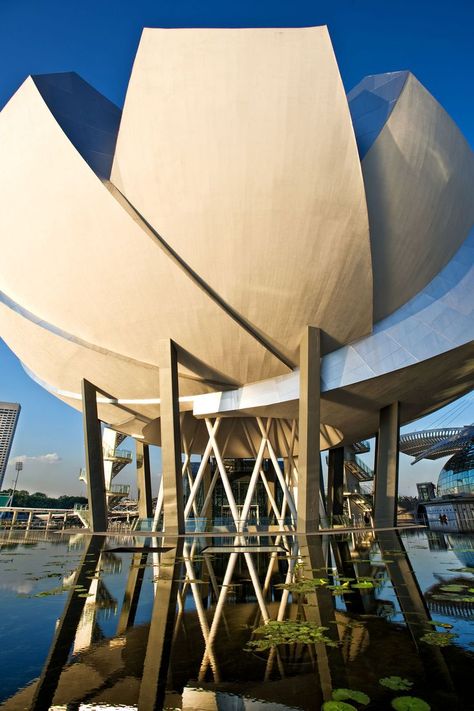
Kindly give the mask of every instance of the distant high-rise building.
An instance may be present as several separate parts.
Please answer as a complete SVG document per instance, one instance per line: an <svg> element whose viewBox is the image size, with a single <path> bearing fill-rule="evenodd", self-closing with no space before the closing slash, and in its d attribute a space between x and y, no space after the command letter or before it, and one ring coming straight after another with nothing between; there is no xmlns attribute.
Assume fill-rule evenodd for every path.
<svg viewBox="0 0 474 711"><path fill-rule="evenodd" d="M0 402L0 489L3 489L3 482L15 431L21 407L19 404L13 403Z"/></svg>

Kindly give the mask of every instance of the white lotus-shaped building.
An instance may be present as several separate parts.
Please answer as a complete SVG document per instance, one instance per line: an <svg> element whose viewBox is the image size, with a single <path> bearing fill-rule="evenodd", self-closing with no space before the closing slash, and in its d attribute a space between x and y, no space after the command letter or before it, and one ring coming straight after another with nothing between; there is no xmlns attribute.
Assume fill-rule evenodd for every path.
<svg viewBox="0 0 474 711"><path fill-rule="evenodd" d="M0 289L0 334L35 379L68 404L80 409L83 378L112 397L98 397L98 417L118 430L153 444L161 443L160 343L166 338L177 344L181 429L187 452L206 452L213 421L221 422L219 446L230 456L257 456L261 437L272 443L273 454L296 460L299 418L301 443L301 342L310 326L321 333L320 414L321 449L349 443L378 432L381 411L397 402L398 422L406 422L442 406L468 391L473 385L473 347L474 155L453 121L411 73L399 72L367 77L346 96L326 27L281 29L147 29L143 32L122 112L74 72L28 77L0 114Z"/></svg>

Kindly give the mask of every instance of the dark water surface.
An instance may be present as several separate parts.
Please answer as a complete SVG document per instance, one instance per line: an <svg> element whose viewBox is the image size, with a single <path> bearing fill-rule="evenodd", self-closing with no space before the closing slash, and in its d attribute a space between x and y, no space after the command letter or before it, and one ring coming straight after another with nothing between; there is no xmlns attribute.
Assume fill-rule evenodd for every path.
<svg viewBox="0 0 474 711"><path fill-rule="evenodd" d="M333 697L353 706L326 705L326 710L389 709L395 698L410 695L426 702L406 709L474 709L474 536L444 535L417 530L399 532L360 532L343 536L242 536L238 538L185 538L102 537L14 531L0 535L0 709L96 709L101 708L218 710L319 709Z"/></svg>

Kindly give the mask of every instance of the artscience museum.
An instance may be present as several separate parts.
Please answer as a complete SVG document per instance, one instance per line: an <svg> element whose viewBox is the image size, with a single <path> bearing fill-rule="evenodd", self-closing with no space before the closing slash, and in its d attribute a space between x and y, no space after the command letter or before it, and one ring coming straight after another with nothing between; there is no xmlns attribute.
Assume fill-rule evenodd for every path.
<svg viewBox="0 0 474 711"><path fill-rule="evenodd" d="M399 427L465 395L474 384L474 154L454 122L412 73L403 71L366 77L346 95L326 27L280 29L144 29L122 111L74 72L27 77L0 114L0 334L35 381L84 415L90 527L94 532L107 530L107 509L100 421L118 434L134 436L137 444L140 517L182 534L191 519L203 517L215 486L220 487L236 531L245 531L257 485L263 486L276 521L288 520L299 531L315 531L325 516L340 513L345 448L376 434L374 524L392 526L396 520ZM251 459L248 488L241 503L236 502L224 459ZM163 471L157 505L152 507L148 446L162 447ZM328 449L328 491L321 484L321 453ZM201 456L199 467L191 467L191 455Z"/></svg>

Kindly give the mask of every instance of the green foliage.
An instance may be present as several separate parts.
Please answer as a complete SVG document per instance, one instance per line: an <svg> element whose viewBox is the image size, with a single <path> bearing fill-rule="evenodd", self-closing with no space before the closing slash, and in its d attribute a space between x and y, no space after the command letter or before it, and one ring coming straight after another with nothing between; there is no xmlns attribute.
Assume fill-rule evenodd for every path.
<svg viewBox="0 0 474 711"><path fill-rule="evenodd" d="M424 634L419 640L431 645L441 647L449 646L454 638L455 639L458 635L454 633L444 632L432 631Z"/></svg>
<svg viewBox="0 0 474 711"><path fill-rule="evenodd" d="M431 621L427 621L427 624L434 625L432 626L448 629L452 629L453 627L454 626L448 623L445 623L433 620L429 620Z"/></svg>
<svg viewBox="0 0 474 711"><path fill-rule="evenodd" d="M371 580L367 580L361 579L356 583L352 584L351 588L358 589L372 589L376 587L376 584Z"/></svg>
<svg viewBox="0 0 474 711"><path fill-rule="evenodd" d="M351 704L346 703L342 701L331 700L324 703L322 707L321 706L321 711L357 711L355 706Z"/></svg>
<svg viewBox="0 0 474 711"><path fill-rule="evenodd" d="M439 587L441 588L439 589L445 592L463 593L466 588L468 587L467 585L454 584L450 584Z"/></svg>
<svg viewBox="0 0 474 711"><path fill-rule="evenodd" d="M409 690L413 686L413 682L405 678L397 676L392 676L379 679L379 684L385 687L395 691L402 691Z"/></svg>
<svg viewBox="0 0 474 711"><path fill-rule="evenodd" d="M245 651L263 651L284 644L312 644L323 643L329 646L338 646L338 642L334 641L325 634L328 628L316 625L315 623L303 621L272 621L255 629L254 633L261 636L257 639L248 642Z"/></svg>
<svg viewBox="0 0 474 711"><path fill-rule="evenodd" d="M325 578L302 578L292 583L278 584L274 587L287 590L293 594L308 594L313 593L317 587L322 587L328 585L329 580Z"/></svg>
<svg viewBox="0 0 474 711"><path fill-rule="evenodd" d="M396 711L430 711L431 708L429 704L423 700L417 697L407 696L402 696L396 698L392 700L391 704L392 708Z"/></svg>
<svg viewBox="0 0 474 711"><path fill-rule="evenodd" d="M360 691L344 688L333 689L332 696L333 700L338 701L352 700L358 703L363 705L367 705L370 701L370 697L366 694Z"/></svg>
<svg viewBox="0 0 474 711"><path fill-rule="evenodd" d="M67 509L73 508L76 503L83 505L87 504L87 498L80 496L73 496L63 495L57 498L49 497L44 492L36 492L31 494L25 490L20 490L15 492L13 502L13 506L29 508ZM12 490L11 488L0 493L11 494Z"/></svg>

